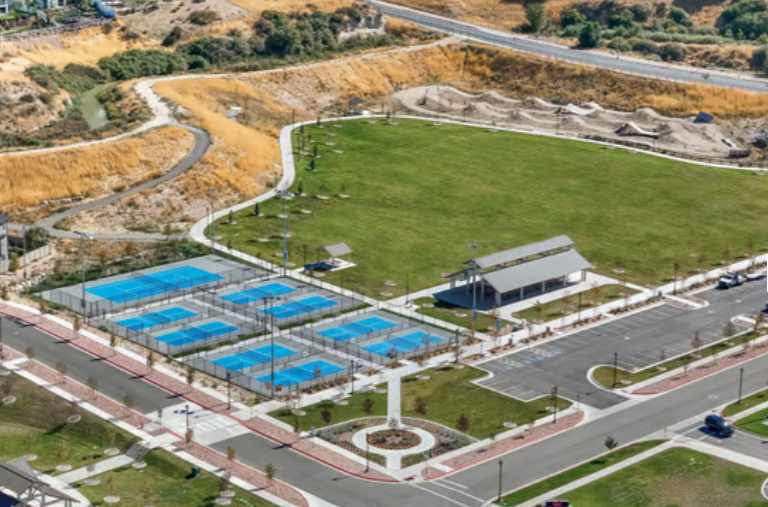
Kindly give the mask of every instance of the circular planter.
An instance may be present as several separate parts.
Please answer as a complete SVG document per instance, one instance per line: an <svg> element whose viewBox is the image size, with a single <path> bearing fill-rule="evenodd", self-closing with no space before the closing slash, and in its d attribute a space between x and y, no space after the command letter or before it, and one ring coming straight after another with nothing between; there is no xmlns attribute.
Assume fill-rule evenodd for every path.
<svg viewBox="0 0 768 507"><path fill-rule="evenodd" d="M339 194L338 196L341 198L346 199L350 197L348 194Z"/></svg>
<svg viewBox="0 0 768 507"><path fill-rule="evenodd" d="M229 498L233 497L235 494L236 493L232 490L227 490L221 493L221 495L222 497Z"/></svg>
<svg viewBox="0 0 768 507"><path fill-rule="evenodd" d="M263 238L258 238L258 241L264 243L271 241L271 239L270 238L266 238L262 237Z"/></svg>
<svg viewBox="0 0 768 507"><path fill-rule="evenodd" d="M33 461L37 459L37 456L33 454L28 454L22 457L23 460L28 462Z"/></svg>
<svg viewBox="0 0 768 507"><path fill-rule="evenodd" d="M120 497L115 495L111 496L104 497L103 501L106 503L112 504L116 503L120 501Z"/></svg>
<svg viewBox="0 0 768 507"><path fill-rule="evenodd" d="M349 400L345 399L339 399L334 402L336 405L345 406L349 404Z"/></svg>
<svg viewBox="0 0 768 507"><path fill-rule="evenodd" d="M504 427L510 429L514 429L518 427L519 426L515 423L510 422L507 422L503 423L503 425Z"/></svg>
<svg viewBox="0 0 768 507"><path fill-rule="evenodd" d="M294 409L293 411L292 409L292 414L296 416L301 417L306 415L306 413L304 410L298 409Z"/></svg>
<svg viewBox="0 0 768 507"><path fill-rule="evenodd" d="M429 380L430 378L430 376L425 374L420 374L415 377L419 380L425 381L423 380Z"/></svg>
<svg viewBox="0 0 768 507"><path fill-rule="evenodd" d="M84 484L88 486L94 486L100 484L100 479L96 478L89 478L84 481Z"/></svg>
<svg viewBox="0 0 768 507"><path fill-rule="evenodd" d="M68 464L60 464L62 465L57 465L55 469L59 472L66 472L72 469L72 466Z"/></svg>
<svg viewBox="0 0 768 507"><path fill-rule="evenodd" d="M231 499L230 498L222 497L218 497L215 501L216 504L219 505L228 505L231 503Z"/></svg>
<svg viewBox="0 0 768 507"><path fill-rule="evenodd" d="M132 467L136 469L142 469L146 467L147 466L146 462L142 461L135 461L132 463Z"/></svg>
<svg viewBox="0 0 768 507"><path fill-rule="evenodd" d="M311 211L313 210L303 209L299 211L301 212L300 213L307 215L314 213Z"/></svg>
<svg viewBox="0 0 768 507"><path fill-rule="evenodd" d="M67 418L67 422L71 424L74 424L80 422L82 418L81 415L77 414L73 414Z"/></svg>
<svg viewBox="0 0 768 507"><path fill-rule="evenodd" d="M384 291L379 294L383 297L391 297L393 294L390 292Z"/></svg>
<svg viewBox="0 0 768 507"><path fill-rule="evenodd" d="M415 433L406 430L396 429L386 429L371 433L366 436L366 441L372 447L390 450L399 450L410 449L417 446L421 443L421 437Z"/></svg>
<svg viewBox="0 0 768 507"><path fill-rule="evenodd" d="M16 401L16 397L12 395L11 395L4 397L2 400L3 405L9 405L15 402Z"/></svg>
<svg viewBox="0 0 768 507"><path fill-rule="evenodd" d="M108 456L114 456L118 454L119 454L119 449L118 449L114 447L111 447L104 450L104 454Z"/></svg>
<svg viewBox="0 0 768 507"><path fill-rule="evenodd" d="M0 376L6 376L10 375L11 371L5 368L0 368Z"/></svg>

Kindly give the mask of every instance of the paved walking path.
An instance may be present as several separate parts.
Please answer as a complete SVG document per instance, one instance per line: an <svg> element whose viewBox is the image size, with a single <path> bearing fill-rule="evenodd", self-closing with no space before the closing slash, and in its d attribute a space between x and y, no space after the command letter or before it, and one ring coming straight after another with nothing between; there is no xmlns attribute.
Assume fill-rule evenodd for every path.
<svg viewBox="0 0 768 507"><path fill-rule="evenodd" d="M99 475L112 470L125 466L130 465L134 460L123 454L101 461L95 463L93 471L89 471L87 467L83 467L58 476L58 479L68 484L71 484L82 481L90 477Z"/></svg>

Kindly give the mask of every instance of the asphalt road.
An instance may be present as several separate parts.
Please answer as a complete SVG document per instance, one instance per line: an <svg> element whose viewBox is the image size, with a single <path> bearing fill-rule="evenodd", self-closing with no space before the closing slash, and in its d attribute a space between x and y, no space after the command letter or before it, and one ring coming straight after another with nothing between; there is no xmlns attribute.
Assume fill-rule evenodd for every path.
<svg viewBox="0 0 768 507"><path fill-rule="evenodd" d="M603 453L605 436L611 435L621 443L630 442L710 410L735 398L738 387L738 368L731 368L699 381L640 403L628 402L611 409L610 414L544 440L539 441L502 457L504 464L503 490L511 490ZM235 447L240 460L259 469L272 462L278 467L278 477L296 486L341 507L352 506L394 507L417 505L421 507L479 507L483 501L495 497L498 486L498 462L494 460L453 474L440 481L418 484L383 484L360 481L317 463L254 434L250 434L219 442L217 448ZM37 357L46 364L53 365L60 360L64 361L75 378L84 382L89 376L98 377L101 392L118 400L127 394L132 395L139 410L147 412L175 404L178 400L161 390L113 367L32 327L21 327L4 319L3 337L8 344L21 350L31 346L35 348ZM744 393L764 389L768 355L744 363ZM740 313L740 304L751 304L743 294L731 292L724 295L724 304L733 312ZM665 329L662 322L657 324L657 331ZM765 296L758 291L753 297L757 299ZM751 292L752 287L746 287L745 292Z"/></svg>
<svg viewBox="0 0 768 507"><path fill-rule="evenodd" d="M669 305L663 305L635 314L611 320L600 326L592 328L478 365L478 367L493 373L493 377L477 383L524 400L529 400L549 394L555 385L559 395L575 401L578 394L582 402L596 408L604 409L626 401L626 397L596 388L586 377L590 368L599 364L612 364L617 352L619 367L630 371L634 368L641 369L660 361L662 349L667 358L690 352L693 335L697 330L703 345L724 339L724 327L730 318L742 313L750 313L762 308L765 304L766 290L764 281L756 281L725 291L712 290L697 296L710 301L710 305L696 311Z"/></svg>
<svg viewBox="0 0 768 507"><path fill-rule="evenodd" d="M60 360L68 367L67 375L85 384L90 376L98 379L99 387L98 391L107 396L121 402L127 394L133 396L135 409L144 413L154 412L158 409L180 403L178 397L158 387L113 366L32 326L7 318L2 318L2 338L4 343L17 350L23 352L30 347L35 351L35 359L53 369Z"/></svg>
<svg viewBox="0 0 768 507"><path fill-rule="evenodd" d="M768 81L752 78L743 78L733 74L719 73L672 64L658 65L635 59L621 58L617 59L615 55L582 50L552 44L498 30L478 26L448 18L375 0L366 0L366 2L380 9L385 15L424 26L439 31L458 35L491 44L555 59L648 77L689 83L706 84L763 92L768 91Z"/></svg>

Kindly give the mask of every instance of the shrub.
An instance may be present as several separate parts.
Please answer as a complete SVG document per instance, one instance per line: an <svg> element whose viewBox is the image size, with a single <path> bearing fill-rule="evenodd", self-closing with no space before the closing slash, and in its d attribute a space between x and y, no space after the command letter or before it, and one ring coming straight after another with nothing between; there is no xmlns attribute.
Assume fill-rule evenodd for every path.
<svg viewBox="0 0 768 507"><path fill-rule="evenodd" d="M608 23L607 23L610 28L615 28L620 27L629 28L634 22L634 16L632 12L628 10L618 10L611 14L608 19Z"/></svg>
<svg viewBox="0 0 768 507"><path fill-rule="evenodd" d="M601 35L601 26L596 22L588 22L583 27L579 35L579 46L585 48L595 48L599 46Z"/></svg>
<svg viewBox="0 0 768 507"><path fill-rule="evenodd" d="M560 17L560 25L564 28L574 25L583 25L587 21L585 15L573 8L562 10Z"/></svg>
<svg viewBox="0 0 768 507"><path fill-rule="evenodd" d="M35 83L47 89L53 93L58 93L59 88L63 88L74 93L81 93L107 81L107 76L97 68L75 64L67 64L61 72L52 66L40 65L33 65L27 68L25 72Z"/></svg>
<svg viewBox="0 0 768 507"><path fill-rule="evenodd" d="M641 23L645 22L650 18L651 12L650 8L643 4L635 4L630 7L630 11L633 13L634 21Z"/></svg>
<svg viewBox="0 0 768 507"><path fill-rule="evenodd" d="M564 28L560 33L561 37L573 38L577 38L581 32L583 25L579 24L572 24Z"/></svg>
<svg viewBox="0 0 768 507"><path fill-rule="evenodd" d="M169 47L175 45L181 38L183 34L182 30L179 26L175 26L166 36L160 44L165 47Z"/></svg>
<svg viewBox="0 0 768 507"><path fill-rule="evenodd" d="M677 7L672 7L669 11L668 18L675 22L676 24L687 27L692 27L694 23L687 12L681 8Z"/></svg>
<svg viewBox="0 0 768 507"><path fill-rule="evenodd" d="M186 62L182 55L155 50L131 50L126 52L119 53L113 56L100 59L98 65L104 71L109 73L115 80L122 80L154 75L165 75L186 70Z"/></svg>
<svg viewBox="0 0 768 507"><path fill-rule="evenodd" d="M628 52L632 50L632 45L626 39L620 38L616 38L612 40L607 44L608 48L621 52Z"/></svg>
<svg viewBox="0 0 768 507"><path fill-rule="evenodd" d="M649 41L642 39L632 39L628 42L631 44L632 51L645 54L655 52L655 44Z"/></svg>
<svg viewBox="0 0 768 507"><path fill-rule="evenodd" d="M188 62L190 57L199 57L214 65L227 63L235 60L244 58L252 53L252 48L248 42L240 38L208 37L203 37L183 45L177 48L177 52L187 57Z"/></svg>
<svg viewBox="0 0 768 507"><path fill-rule="evenodd" d="M208 25L221 19L221 17L218 12L211 10L198 10L190 13L187 19L190 23L203 26Z"/></svg>
<svg viewBox="0 0 768 507"><path fill-rule="evenodd" d="M36 99L34 94L30 93L26 93L22 95L21 95L18 100L23 103L31 103L35 102Z"/></svg>
<svg viewBox="0 0 768 507"><path fill-rule="evenodd" d="M685 59L687 52L685 46L679 43L667 43L661 45L656 48L656 53L660 56L662 60L668 61L670 60L677 61L681 61Z"/></svg>
<svg viewBox="0 0 768 507"><path fill-rule="evenodd" d="M768 73L768 68L766 65L768 62L768 46L764 45L754 50L749 62L750 69L760 72Z"/></svg>

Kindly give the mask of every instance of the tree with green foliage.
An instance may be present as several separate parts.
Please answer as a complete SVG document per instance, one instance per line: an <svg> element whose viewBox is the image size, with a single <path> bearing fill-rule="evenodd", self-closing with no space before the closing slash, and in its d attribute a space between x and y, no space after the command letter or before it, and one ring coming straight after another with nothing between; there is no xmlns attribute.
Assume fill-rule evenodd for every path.
<svg viewBox="0 0 768 507"><path fill-rule="evenodd" d="M768 45L763 45L758 48L754 50L749 61L750 69L761 73L768 74Z"/></svg>
<svg viewBox="0 0 768 507"><path fill-rule="evenodd" d="M676 24L684 27L689 28L693 27L694 23L689 14L683 9L679 7L674 6L669 9L668 18L675 22Z"/></svg>
<svg viewBox="0 0 768 507"><path fill-rule="evenodd" d="M585 15L578 10L574 8L564 9L560 14L560 25L564 28L571 25L583 25L587 20Z"/></svg>
<svg viewBox="0 0 768 507"><path fill-rule="evenodd" d="M373 413L373 408L375 403L370 397L366 397L362 404L364 412L370 417Z"/></svg>
<svg viewBox="0 0 768 507"><path fill-rule="evenodd" d="M541 2L542 3L530 3L525 6L526 19L526 23L524 27L525 31L538 35L548 30L550 26L550 20L547 12L545 3Z"/></svg>
<svg viewBox="0 0 768 507"><path fill-rule="evenodd" d="M326 425L331 423L332 418L332 412L328 409L323 409L320 414L323 421Z"/></svg>
<svg viewBox="0 0 768 507"><path fill-rule="evenodd" d="M184 71L187 67L184 57L180 54L157 50L131 50L100 59L98 63L99 68L109 73L114 80L124 80L153 75L166 75Z"/></svg>
<svg viewBox="0 0 768 507"><path fill-rule="evenodd" d="M641 3L631 5L630 10L632 13L635 21L639 23L645 23L649 19L651 15L651 11L649 7Z"/></svg>
<svg viewBox="0 0 768 507"><path fill-rule="evenodd" d="M609 16L607 25L608 24L609 28L620 28L618 27L628 28L632 27L634 23L634 14L630 10L626 9L622 9L615 11Z"/></svg>
<svg viewBox="0 0 768 507"><path fill-rule="evenodd" d="M18 271L21 267L20 259L18 253L16 252L12 252L10 259L9 266L9 270L13 272Z"/></svg>
<svg viewBox="0 0 768 507"><path fill-rule="evenodd" d="M218 12L208 9L204 10L197 10L190 13L187 19L187 21L193 24L201 26L209 25L217 21L221 20L221 16Z"/></svg>
<svg viewBox="0 0 768 507"><path fill-rule="evenodd" d="M578 42L579 40L579 46L583 48L595 48L599 46L601 38L601 28L598 22L587 22L583 27L579 35Z"/></svg>
<svg viewBox="0 0 768 507"><path fill-rule="evenodd" d="M469 419L463 412L459 417L456 424L456 429L461 432L465 433L469 430L470 426Z"/></svg>
<svg viewBox="0 0 768 507"><path fill-rule="evenodd" d="M182 29L178 26L174 26L170 32L166 36L160 44L165 47L170 47L176 44L182 37L183 33Z"/></svg>
<svg viewBox="0 0 768 507"><path fill-rule="evenodd" d="M268 463L265 468L265 474L269 483L270 486L273 485L275 479L276 473L276 467L272 463Z"/></svg>

